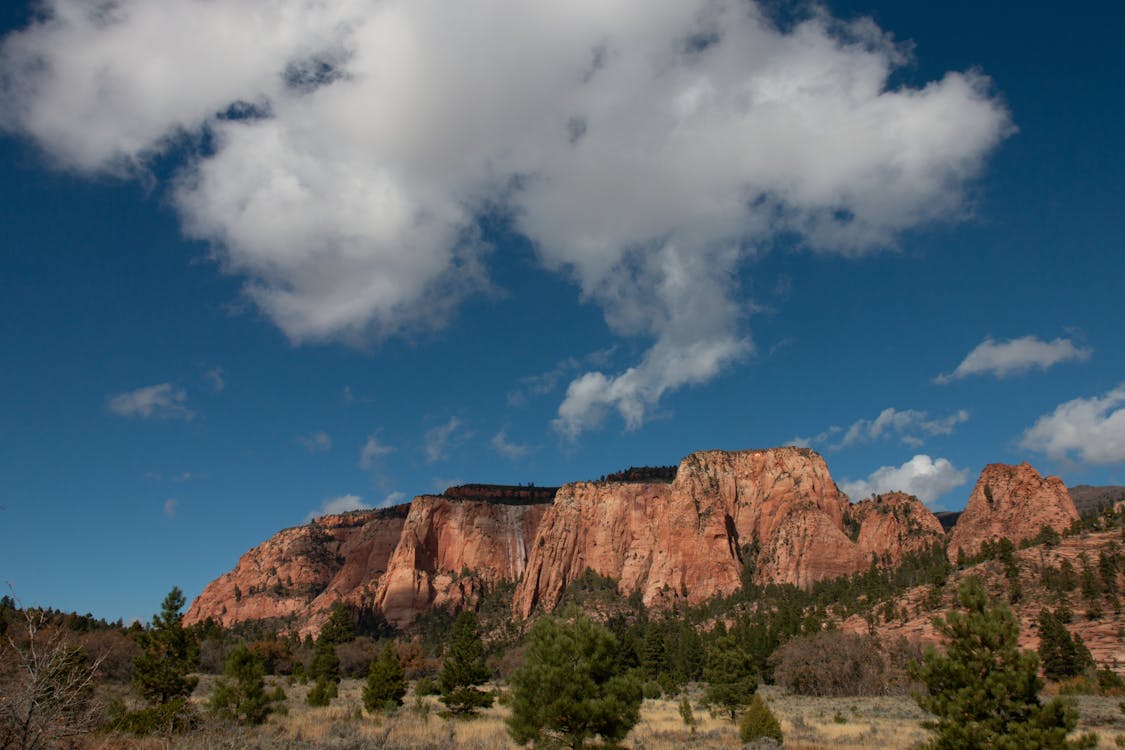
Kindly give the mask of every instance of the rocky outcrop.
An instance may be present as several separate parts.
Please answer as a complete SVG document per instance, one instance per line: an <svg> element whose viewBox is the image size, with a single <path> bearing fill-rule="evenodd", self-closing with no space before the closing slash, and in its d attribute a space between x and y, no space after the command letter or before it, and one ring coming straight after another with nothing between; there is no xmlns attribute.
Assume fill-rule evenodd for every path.
<svg viewBox="0 0 1125 750"><path fill-rule="evenodd" d="M849 527L858 531L856 541L862 553L869 561L900 560L909 555L927 550L935 543L943 543L945 535L943 524L917 497L900 492L892 492L864 500L849 509Z"/></svg>
<svg viewBox="0 0 1125 750"><path fill-rule="evenodd" d="M665 606L681 598L692 604L737 590L746 575L757 581L807 586L817 580L859 572L870 565L873 551L880 561L896 562L919 545L943 538L940 525L920 503L898 499L887 504L900 509L899 516L863 509L857 518L859 538L850 538L845 527L850 503L833 482L821 455L802 447L732 452L712 451L691 454L681 462L672 483L577 483L563 486L541 522L525 574L515 594L514 611L524 617L538 607L550 609L557 605L568 584L588 570L617 580L621 594L639 593L646 606Z"/></svg>
<svg viewBox="0 0 1125 750"><path fill-rule="evenodd" d="M385 510L361 511L323 517L303 526L285 529L243 555L233 570L210 583L191 605L184 617L184 623L190 625L211 618L226 627L242 621L278 618L307 618L329 610L336 601L359 601L365 593L372 596L400 539L408 508L402 506Z"/></svg>
<svg viewBox="0 0 1125 750"><path fill-rule="evenodd" d="M461 608L475 603L485 588L500 581L515 581L524 573L530 545L536 534L541 518L550 506L545 504L524 505L471 501L457 501L441 496L420 496L412 502L398 543L378 586L374 602L390 623L401 627L432 607Z"/></svg>
<svg viewBox="0 0 1125 750"><path fill-rule="evenodd" d="M1045 524L1060 532L1066 530L1079 517L1073 502L1062 480L1053 476L1044 478L1027 462L1018 465L992 464L985 467L962 514L953 529L948 552L952 561L961 552L968 556L975 555L984 541L1007 538L1016 543L1035 536Z"/></svg>

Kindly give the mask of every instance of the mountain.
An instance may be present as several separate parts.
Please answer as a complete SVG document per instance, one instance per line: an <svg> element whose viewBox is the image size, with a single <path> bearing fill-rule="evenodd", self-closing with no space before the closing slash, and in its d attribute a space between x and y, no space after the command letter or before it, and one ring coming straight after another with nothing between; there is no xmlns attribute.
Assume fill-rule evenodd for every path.
<svg viewBox="0 0 1125 750"><path fill-rule="evenodd" d="M916 497L894 492L853 503L836 486L822 457L810 449L789 447L761 450L696 452L675 466L627 470L593 482L575 482L556 488L463 485L392 508L329 516L281 532L243 555L234 569L209 584L189 608L184 620L187 625L212 618L225 626L251 620L274 619L303 633L316 632L336 602L378 613L400 628L434 607L456 610L477 605L486 593L502 586L513 586L512 613L521 618L557 607L569 585L590 571L615 582L618 592L656 608L703 601L736 591L745 581L809 586L818 580L854 574L875 564L893 566L905 556L948 540L941 523ZM1038 533L1044 523L1062 531L1078 515L1060 479L1040 477L1033 467L993 465L986 467L964 513L952 531L952 542L972 554L986 540L1005 535L1017 542Z"/></svg>
<svg viewBox="0 0 1125 750"><path fill-rule="evenodd" d="M1119 502L1125 502L1125 486L1101 486L1077 485L1069 489L1070 495L1080 516L1084 518L1090 515L1095 514Z"/></svg>

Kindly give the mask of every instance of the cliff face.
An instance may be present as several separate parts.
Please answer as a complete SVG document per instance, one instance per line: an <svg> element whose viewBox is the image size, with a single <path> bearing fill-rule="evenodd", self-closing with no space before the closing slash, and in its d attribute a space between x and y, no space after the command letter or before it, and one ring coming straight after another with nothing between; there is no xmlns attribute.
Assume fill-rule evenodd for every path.
<svg viewBox="0 0 1125 750"><path fill-rule="evenodd" d="M1061 479L1051 476L1044 478L1026 462L1019 465L991 464L985 467L964 510L953 529L949 549L950 559L955 559L962 549L966 555L975 555L984 541L1005 537L1016 543L1036 535L1045 524L1060 532L1068 528L1078 515L1071 497Z"/></svg>
<svg viewBox="0 0 1125 750"><path fill-rule="evenodd" d="M381 511L358 512L321 518L304 526L284 530L244 555L233 571L214 580L192 604L183 621L189 625L212 617L225 626L247 620L293 617L301 634L317 632L336 602L379 609L390 623L401 627L434 606L459 608L474 605L486 588L499 581L514 581L523 573L531 540L548 505L543 503L528 505L452 499L440 496L420 496L407 505Z"/></svg>
<svg viewBox="0 0 1125 750"><path fill-rule="evenodd" d="M808 585L820 579L850 574L867 568L876 549L881 560L886 552L892 562L917 546L915 535L929 542L943 537L940 524L916 499L911 507L916 522L888 522L881 513L861 512L859 543L844 532L848 501L832 481L822 457L806 448L779 448L770 450L730 452L714 451L691 454L682 461L672 483L579 483L563 486L541 522L524 577L517 588L513 609L519 616L527 616L537 607L551 609L558 604L567 585L587 569L618 580L621 593L639 592L646 606L665 606L680 598L695 603L736 590L746 572L757 581Z"/></svg>
<svg viewBox="0 0 1125 750"><path fill-rule="evenodd" d="M458 608L475 603L485 586L502 581L515 581L525 571L530 546L548 504L520 505L470 501L455 501L439 496L420 496L413 501L400 538L377 589L375 604L393 625L402 626L433 606Z"/></svg>
<svg viewBox="0 0 1125 750"><path fill-rule="evenodd" d="M892 492L861 501L850 509L849 514L852 523L858 524L859 530L856 541L862 553L869 562L887 555L894 560L900 560L907 555L927 550L936 542L944 542L945 530L939 519L916 497L899 492Z"/></svg>
<svg viewBox="0 0 1125 750"><path fill-rule="evenodd" d="M406 517L406 507L377 511L363 511L324 517L303 526L283 530L242 556L233 570L210 583L191 605L184 617L184 624L193 624L211 617L225 627L246 620L295 617L302 618L329 610L336 601L358 599L379 581L399 540Z"/></svg>

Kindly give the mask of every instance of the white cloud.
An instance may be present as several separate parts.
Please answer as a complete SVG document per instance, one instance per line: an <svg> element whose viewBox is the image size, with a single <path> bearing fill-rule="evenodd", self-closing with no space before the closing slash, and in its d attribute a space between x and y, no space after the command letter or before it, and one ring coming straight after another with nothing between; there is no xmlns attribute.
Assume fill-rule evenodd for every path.
<svg viewBox="0 0 1125 750"><path fill-rule="evenodd" d="M431 463L446 459L448 455L448 451L461 445L472 436L472 432L465 429L463 423L459 418L454 416L446 422L427 431L425 437L425 448L426 460Z"/></svg>
<svg viewBox="0 0 1125 750"><path fill-rule="evenodd" d="M7 38L0 52L1 127L32 137L59 166L85 172L135 172L174 148L191 153L174 181L173 200L188 235L210 242L223 269L246 278L245 293L294 341L366 338L443 325L465 295L488 286L476 221L483 210L505 210L546 267L575 280L583 298L599 304L613 333L651 343L639 362L619 372L588 371L574 377L554 424L573 438L614 410L635 429L667 391L709 381L754 350L743 322L750 307L735 282L742 265L775 236L791 237L812 251L854 256L894 246L900 232L936 220L957 220L967 214L965 194L993 147L1012 130L1008 114L981 74L951 72L918 88L890 87L891 76L909 56L870 20L840 22L821 11L782 31L754 4L721 0L485 2L364 3L351 0L161 0L122 0L96 8L74 0L44 0L42 17Z"/></svg>
<svg viewBox="0 0 1125 750"><path fill-rule="evenodd" d="M175 387L169 383L161 383L110 396L107 403L109 410L121 416L145 419L172 419L191 420L196 414L186 407L187 394L183 389Z"/></svg>
<svg viewBox="0 0 1125 750"><path fill-rule="evenodd" d="M163 505L163 511L166 517L172 518L176 516L180 502L174 498L167 498Z"/></svg>
<svg viewBox="0 0 1125 750"><path fill-rule="evenodd" d="M1023 433L1020 445L1026 449L1044 453L1058 461L1074 455L1081 461L1088 464L1112 464L1125 463L1125 383L1101 397L1079 398L1060 404L1052 413L1042 416Z"/></svg>
<svg viewBox="0 0 1125 750"><path fill-rule="evenodd" d="M223 377L223 372L221 367L215 367L205 371L202 375L203 379L209 384L214 392L218 393L225 389L225 381Z"/></svg>
<svg viewBox="0 0 1125 750"><path fill-rule="evenodd" d="M1006 341L998 341L987 338L970 352L952 373L939 374L933 381L942 384L974 375L991 374L999 378L1025 373L1035 369L1046 370L1056 364L1067 361L1087 361L1092 353L1092 349L1077 347L1068 339L1058 338L1047 343L1031 335Z"/></svg>
<svg viewBox="0 0 1125 750"><path fill-rule="evenodd" d="M406 493L399 491L394 491L387 494L379 504L379 508L385 508L400 504L407 499Z"/></svg>
<svg viewBox="0 0 1125 750"><path fill-rule="evenodd" d="M361 470L371 470L376 466L380 457L387 455L395 451L394 447L382 443L376 435L373 434L368 436L364 444L361 449L358 465Z"/></svg>
<svg viewBox="0 0 1125 750"><path fill-rule="evenodd" d="M311 453L321 453L330 451L332 447L332 441L330 436L324 430L318 430L305 435L297 436L296 441ZM361 464L363 453L361 450Z"/></svg>
<svg viewBox="0 0 1125 750"><path fill-rule="evenodd" d="M366 504L359 496L352 494L346 494L340 496L332 497L325 499L318 508L309 512L303 521L306 523L322 516L339 514L351 511L370 509L370 505Z"/></svg>
<svg viewBox="0 0 1125 750"><path fill-rule="evenodd" d="M866 480L842 481L841 488L855 502L874 494L881 494L893 491L899 491L916 496L924 503L929 505L958 486L964 485L968 479L968 471L956 468L947 458L932 459L929 455L916 455L900 467L885 466L875 470Z"/></svg>
<svg viewBox="0 0 1125 750"><path fill-rule="evenodd" d="M529 454L531 449L529 445L512 442L508 438L505 430L502 430L492 437L491 444L494 450L512 460L517 460L524 457Z"/></svg>
<svg viewBox="0 0 1125 750"><path fill-rule="evenodd" d="M789 444L805 447L819 444L833 450L858 444L869 443L896 435L902 443L912 447L919 447L924 441L920 435L933 436L952 434L956 427L969 419L969 411L962 409L940 418L931 418L927 412L916 410L898 410L886 407L875 419L859 419L846 428L834 425L812 437L794 437ZM833 442L842 434L837 443Z"/></svg>

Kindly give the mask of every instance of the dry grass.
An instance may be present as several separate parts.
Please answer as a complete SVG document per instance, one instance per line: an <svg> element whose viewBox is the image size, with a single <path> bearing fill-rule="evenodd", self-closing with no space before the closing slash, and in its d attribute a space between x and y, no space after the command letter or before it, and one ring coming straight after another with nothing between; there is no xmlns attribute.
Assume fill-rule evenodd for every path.
<svg viewBox="0 0 1125 750"><path fill-rule="evenodd" d="M263 727L250 729L209 723L200 731L180 737L136 739L112 736L93 737L85 746L90 750L354 750L381 748L388 750L509 750L517 747L508 737L504 723L508 709L497 705L473 719L455 720L442 715L442 706L433 698L407 696L406 704L391 716L369 715L361 709L361 680L344 680L338 698L327 708L310 708L304 702L308 686L287 686L287 714L275 716ZM919 723L926 717L910 697L816 698L786 695L781 689L766 687L761 691L783 726L786 748L797 750L886 750L915 747L928 736ZM696 726L694 732L681 720L678 699L645 700L640 721L623 744L635 750L662 750L740 748L737 727L724 717L712 716L699 702L699 692L691 694ZM1081 729L1100 733L1101 748L1115 748L1115 736L1125 736L1125 718L1116 706L1120 699L1081 695L1075 699L1082 718ZM203 684L195 695L209 695Z"/></svg>

